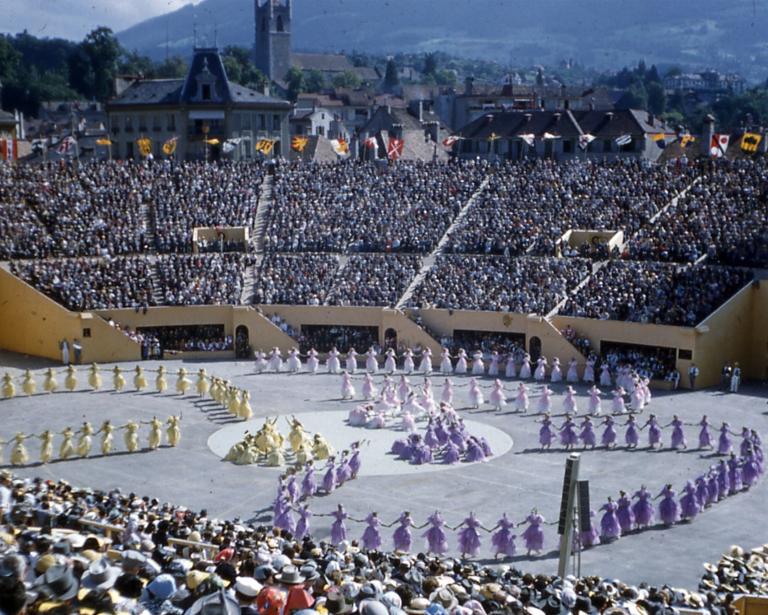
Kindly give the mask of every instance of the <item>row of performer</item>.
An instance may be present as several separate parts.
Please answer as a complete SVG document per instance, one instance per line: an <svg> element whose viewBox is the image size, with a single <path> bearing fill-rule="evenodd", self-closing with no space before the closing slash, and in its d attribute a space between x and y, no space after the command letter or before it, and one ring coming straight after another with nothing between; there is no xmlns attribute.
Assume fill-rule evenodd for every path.
<svg viewBox="0 0 768 615"><path fill-rule="evenodd" d="M10 440L0 442L0 453L2 444L12 444L10 455L10 463L15 466L23 466L30 462L30 458L25 442L31 439L40 439L39 461L44 464L53 460L54 440L57 435L63 436L58 451L58 460L65 460L75 457L85 458L91 454L94 437L101 435L100 445L101 455L108 455L114 451L114 431L124 431L123 437L126 450L131 453L139 450L139 435L140 425L149 425L148 449L155 450L162 445L164 426L168 444L174 448L179 444L181 436L180 425L181 421L180 417L170 415L165 424L156 417L149 421L130 421L123 425L113 425L110 420L105 420L99 429L95 430L88 420L76 431L69 427L60 432L46 430L39 434L16 433Z"/></svg>

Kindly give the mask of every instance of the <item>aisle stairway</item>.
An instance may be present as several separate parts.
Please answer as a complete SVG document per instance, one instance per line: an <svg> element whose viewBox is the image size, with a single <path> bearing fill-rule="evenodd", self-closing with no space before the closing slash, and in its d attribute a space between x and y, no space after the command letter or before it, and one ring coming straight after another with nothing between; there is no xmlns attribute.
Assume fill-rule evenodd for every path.
<svg viewBox="0 0 768 615"><path fill-rule="evenodd" d="M263 254L264 250L264 240L269 211L272 205L272 191L273 179L272 175L266 175L262 184L258 204L254 229L253 241L256 254Z"/></svg>

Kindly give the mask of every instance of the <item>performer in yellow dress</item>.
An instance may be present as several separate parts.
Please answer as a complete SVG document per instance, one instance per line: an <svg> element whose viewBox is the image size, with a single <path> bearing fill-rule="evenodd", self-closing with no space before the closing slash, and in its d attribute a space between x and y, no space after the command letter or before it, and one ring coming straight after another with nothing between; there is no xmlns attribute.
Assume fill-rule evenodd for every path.
<svg viewBox="0 0 768 615"><path fill-rule="evenodd" d="M141 391L148 387L147 381L141 366L136 365L135 370L135 375L133 379L134 386L137 391Z"/></svg>
<svg viewBox="0 0 768 615"><path fill-rule="evenodd" d="M36 393L36 384L34 378L31 371L28 368L25 372L23 381L22 385L22 389L26 395L30 396Z"/></svg>
<svg viewBox="0 0 768 615"><path fill-rule="evenodd" d="M115 366L113 369L113 386L116 391L121 392L125 386L125 379L119 366Z"/></svg>
<svg viewBox="0 0 768 615"><path fill-rule="evenodd" d="M240 399L238 393L239 389L235 388L237 387L230 386L228 391L227 406L229 412L235 416L239 416L240 406Z"/></svg>
<svg viewBox="0 0 768 615"><path fill-rule="evenodd" d="M45 378L44 383L44 390L50 393L54 393L58 388L58 383L56 378L56 374L52 367L47 369Z"/></svg>
<svg viewBox="0 0 768 615"><path fill-rule="evenodd" d="M155 381L156 389L157 392L163 394L167 389L167 383L165 375L166 374L164 366L160 365L157 371L158 374Z"/></svg>
<svg viewBox="0 0 768 615"><path fill-rule="evenodd" d="M13 437L14 445L11 451L10 461L13 466L21 466L27 464L29 460L28 454L25 446L24 445L24 440L29 437L31 437L19 432Z"/></svg>
<svg viewBox="0 0 768 615"><path fill-rule="evenodd" d="M73 365L69 364L66 369L66 374L64 383L67 390L71 392L77 388L77 378L76 371Z"/></svg>
<svg viewBox="0 0 768 615"><path fill-rule="evenodd" d="M103 434L101 444L101 451L103 455L108 455L112 452L113 446L113 437L114 427L109 420L105 420L97 433Z"/></svg>
<svg viewBox="0 0 768 615"><path fill-rule="evenodd" d="M53 433L49 430L47 430L38 435L41 441L40 452L40 461L42 464L46 464L52 459L53 449Z"/></svg>
<svg viewBox="0 0 768 615"><path fill-rule="evenodd" d="M137 451L139 447L138 436L139 424L134 421L130 421L125 425L121 426L120 429L125 429L124 442L128 452L132 453Z"/></svg>
<svg viewBox="0 0 768 615"><path fill-rule="evenodd" d="M187 377L187 373L186 369L182 367L178 371L177 375L176 390L178 394L182 395L186 395L187 391L192 387L192 383Z"/></svg>
<svg viewBox="0 0 768 615"><path fill-rule="evenodd" d="M306 463L312 459L312 455L309 447L305 443L301 443L295 451L295 459L297 467L302 468L306 465Z"/></svg>
<svg viewBox="0 0 768 615"><path fill-rule="evenodd" d="M313 440L312 451L314 459L319 460L324 460L336 453L333 448L321 434L315 433Z"/></svg>
<svg viewBox="0 0 768 615"><path fill-rule="evenodd" d="M157 449L161 445L162 437L162 422L154 416L153 418L148 424L150 425L149 448L153 450Z"/></svg>
<svg viewBox="0 0 768 615"><path fill-rule="evenodd" d="M197 392L200 397L204 397L208 393L209 389L209 383L205 368L201 368L198 372L198 377L196 385Z"/></svg>
<svg viewBox="0 0 768 615"><path fill-rule="evenodd" d="M291 419L286 419L291 428L287 438L295 455L299 449L308 439L302 423L292 415Z"/></svg>
<svg viewBox="0 0 768 615"><path fill-rule="evenodd" d="M7 371L3 377L2 393L4 398L9 399L14 397L16 393L15 386L13 382L13 378Z"/></svg>
<svg viewBox="0 0 768 615"><path fill-rule="evenodd" d="M239 411L238 413L239 417L246 421L250 420L253 416L253 412L249 402L250 398L250 392L243 390L241 392L241 397L239 405Z"/></svg>
<svg viewBox="0 0 768 615"><path fill-rule="evenodd" d="M99 369L96 363L92 363L90 369L88 380L89 386L94 390L99 390L102 385L102 381L101 376L99 373Z"/></svg>
<svg viewBox="0 0 768 615"><path fill-rule="evenodd" d="M85 458L90 454L92 445L92 437L94 433L93 426L86 420L78 432L80 435L77 445L77 453L81 458Z"/></svg>
<svg viewBox="0 0 768 615"><path fill-rule="evenodd" d="M75 452L73 444L74 432L70 427L66 427L60 435L63 435L63 439L59 449L59 459L65 460L72 456Z"/></svg>
<svg viewBox="0 0 768 615"><path fill-rule="evenodd" d="M172 414L167 420L167 426L166 433L168 442L171 447L176 447L180 441L180 418Z"/></svg>

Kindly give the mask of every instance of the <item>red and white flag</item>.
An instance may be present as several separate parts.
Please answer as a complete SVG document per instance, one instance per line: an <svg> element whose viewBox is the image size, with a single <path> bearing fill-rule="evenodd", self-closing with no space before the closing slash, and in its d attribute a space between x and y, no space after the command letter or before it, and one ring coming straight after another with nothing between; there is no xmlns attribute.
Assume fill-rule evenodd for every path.
<svg viewBox="0 0 768 615"><path fill-rule="evenodd" d="M366 139L365 138L364 144L366 148L371 149L375 148L377 145L376 138L374 137L370 137Z"/></svg>
<svg viewBox="0 0 768 615"><path fill-rule="evenodd" d="M730 139L729 135L715 133L713 136L711 141L710 152L711 156L715 158L719 158L724 156L728 147Z"/></svg>
<svg viewBox="0 0 768 615"><path fill-rule="evenodd" d="M521 139L529 146L533 146L535 142L535 135L533 134L520 134L519 137Z"/></svg>
<svg viewBox="0 0 768 615"><path fill-rule="evenodd" d="M455 134L444 139L442 143L444 147L448 148L452 148L455 143L464 138Z"/></svg>
<svg viewBox="0 0 768 615"><path fill-rule="evenodd" d="M18 159L18 143L16 139L0 139L0 160L10 162Z"/></svg>
<svg viewBox="0 0 768 615"><path fill-rule="evenodd" d="M69 136L62 139L58 146L57 152L62 155L74 154L77 150L77 141L73 136Z"/></svg>
<svg viewBox="0 0 768 615"><path fill-rule="evenodd" d="M387 157L391 160L395 160L399 159L402 155L404 147L404 140L395 138L390 138L387 147Z"/></svg>

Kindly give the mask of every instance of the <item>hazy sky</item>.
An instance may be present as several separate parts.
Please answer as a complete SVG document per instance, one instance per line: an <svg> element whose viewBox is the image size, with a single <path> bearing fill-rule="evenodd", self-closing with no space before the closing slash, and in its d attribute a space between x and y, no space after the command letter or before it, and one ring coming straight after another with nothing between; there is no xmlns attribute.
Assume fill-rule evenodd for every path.
<svg viewBox="0 0 768 615"><path fill-rule="evenodd" d="M98 26L105 25L117 32L145 19L177 9L187 4L195 4L200 0L8 0L3 8L3 18L0 24L0 32L15 33L25 30L36 36L59 37L80 40L90 31Z"/></svg>

